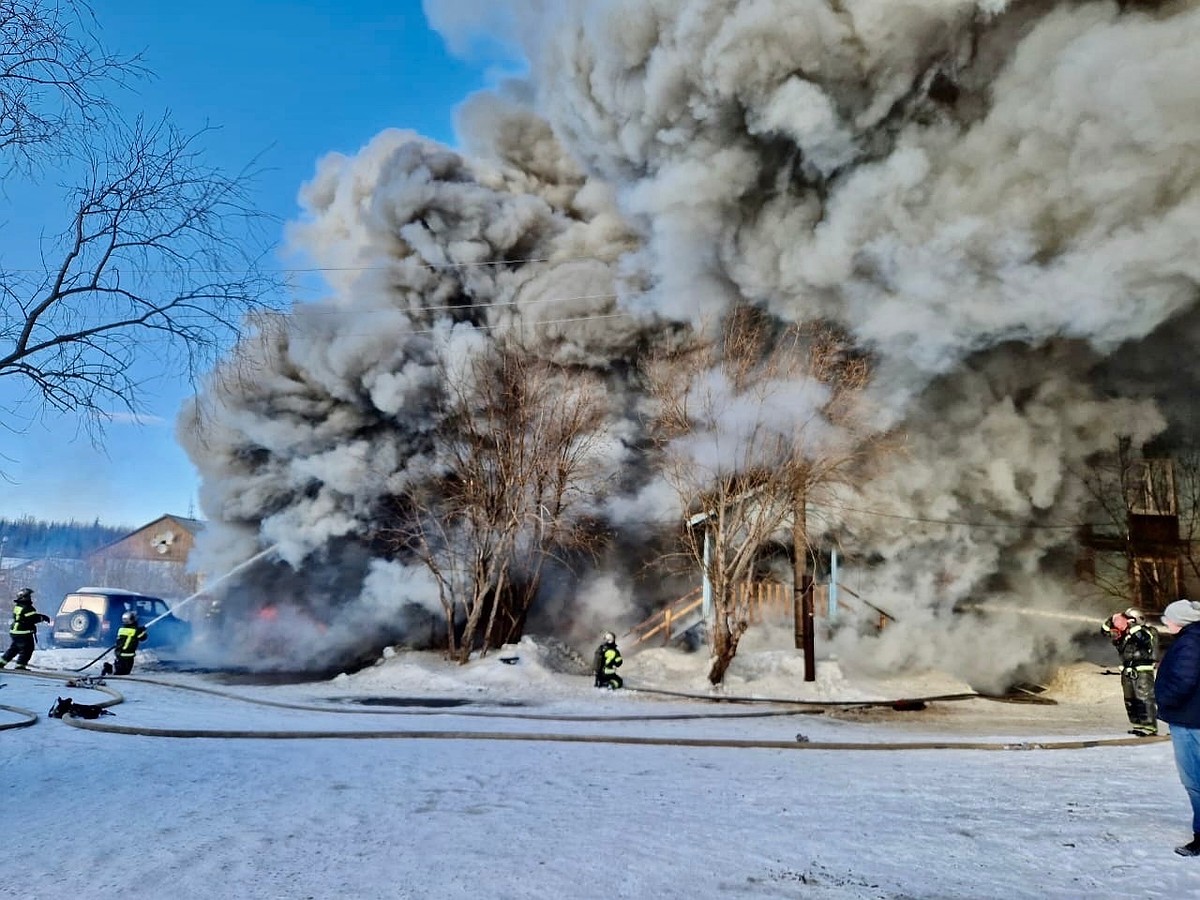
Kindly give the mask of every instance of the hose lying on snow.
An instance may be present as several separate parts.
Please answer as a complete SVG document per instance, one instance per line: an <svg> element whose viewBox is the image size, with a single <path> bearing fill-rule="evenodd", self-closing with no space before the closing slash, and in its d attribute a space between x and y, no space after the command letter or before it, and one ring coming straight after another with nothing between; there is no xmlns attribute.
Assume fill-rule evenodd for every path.
<svg viewBox="0 0 1200 900"><path fill-rule="evenodd" d="M24 717L21 721L0 724L0 730L7 730L26 727L33 725L39 720L39 716L35 713L29 710L18 707L0 704L0 709Z"/></svg>
<svg viewBox="0 0 1200 900"><path fill-rule="evenodd" d="M265 731L207 729L179 729L121 726L64 716L63 721L76 728L119 734L177 738L262 739L373 739L515 741L713 748L797 750L853 750L857 751L898 750L1041 750L1080 749L1107 746L1129 746L1160 741L1167 738L1132 738L1037 742L960 742L922 741L899 743L877 743L668 738L540 733L437 731Z"/></svg>
<svg viewBox="0 0 1200 900"><path fill-rule="evenodd" d="M707 748L845 750L918 750L941 749L972 750L1030 750L1081 749L1105 746L1130 746L1157 742L1167 739L1138 737L1058 741L994 742L919 741L878 743L685 738L446 730L442 731L339 731L305 730L288 731L227 729L182 729L124 726L68 717L63 719L74 727L94 731L155 737L249 739L379 739L516 741L639 745ZM346 710L255 699L210 689L136 677L139 683L203 693L252 704L327 713L380 713L376 710ZM474 711L455 711L444 714L570 721L620 721L678 717L590 717ZM725 714L716 718L738 718L756 716L797 714L793 712L768 711L744 716ZM391 710L384 714L430 715L438 713ZM891 705L898 701L875 701L874 705ZM968 700L972 695L946 695ZM709 716L690 716L694 718L713 718Z"/></svg>
<svg viewBox="0 0 1200 900"><path fill-rule="evenodd" d="M892 742L838 742L687 738L667 738L609 735L467 731L364 731L201 729L180 729L117 725L65 715L62 720L73 727L91 731L152 737L228 739L390 739L511 741L664 746L703 748L805 750L986 750L1059 750L1142 745L1166 741L1167 736L1053 741L980 742L932 741ZM121 680L207 694L231 700L272 707L326 713L431 715L437 712L402 710L347 710L250 698L217 690L125 675ZM571 721L620 721L668 718L649 716L613 717L590 717L475 711L457 711L444 714ZM964 694L925 698L910 698L906 701L846 701L848 705L882 706L922 699L991 699L984 695ZM72 675L43 670L20 673L73 681ZM746 714L724 714L715 718L737 718L773 715L795 715L795 711ZM88 689L100 690L114 696L105 706L123 702L122 695L102 685L87 685ZM728 699L699 696L695 699ZM691 716L695 718L714 718L710 716Z"/></svg>

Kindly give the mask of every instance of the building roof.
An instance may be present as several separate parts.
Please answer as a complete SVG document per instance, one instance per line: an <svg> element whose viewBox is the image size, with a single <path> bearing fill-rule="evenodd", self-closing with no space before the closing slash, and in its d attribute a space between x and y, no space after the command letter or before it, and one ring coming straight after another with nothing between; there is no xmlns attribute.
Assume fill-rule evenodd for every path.
<svg viewBox="0 0 1200 900"><path fill-rule="evenodd" d="M91 551L87 554L89 558L121 543L133 535L143 532L164 521L170 521L180 526L194 536L204 529L205 523L201 520L192 519L187 517L170 514L165 514L123 535L119 538Z"/></svg>

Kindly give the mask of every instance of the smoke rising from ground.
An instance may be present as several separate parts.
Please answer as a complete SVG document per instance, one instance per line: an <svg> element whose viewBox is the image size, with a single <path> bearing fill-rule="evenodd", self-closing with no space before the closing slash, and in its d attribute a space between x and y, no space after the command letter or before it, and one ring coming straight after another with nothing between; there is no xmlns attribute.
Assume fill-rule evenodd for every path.
<svg viewBox="0 0 1200 900"><path fill-rule="evenodd" d="M839 651L890 666L937 664L987 685L1068 652L1069 631L1055 619L998 620L950 615L965 600L1075 609L1072 530L1085 500L1071 472L1123 433L1145 439L1178 426L1192 359L1179 321L1195 321L1200 260L1200 3L1024 2L997 0L514 0L510 3L425 0L426 15L456 49L507 39L529 62L528 79L468 99L461 111L462 154L406 132L383 132L355 156L330 155L304 190L293 242L329 273L330 297L265 323L215 377L179 430L204 479L202 505L212 524L200 548L203 568L217 572L278 541L310 609L351 608L343 619L393 621L404 607L437 608L415 578L406 590L380 590L382 559L370 542L382 501L437 473L426 436L439 414L438 369L449 358L467 359L496 337L518 333L544 360L605 375L618 490L606 502L614 529L662 531L680 512L638 451L643 403L626 361L751 304L788 323L832 323L874 360L871 397L876 429L900 436L901 451L836 507L814 513L859 567L860 592L898 619L878 637L839 636ZM590 611L609 596L617 619L638 605L616 600L636 568L606 554L600 572L556 584ZM319 587L345 542L361 547L362 574L334 595Z"/></svg>

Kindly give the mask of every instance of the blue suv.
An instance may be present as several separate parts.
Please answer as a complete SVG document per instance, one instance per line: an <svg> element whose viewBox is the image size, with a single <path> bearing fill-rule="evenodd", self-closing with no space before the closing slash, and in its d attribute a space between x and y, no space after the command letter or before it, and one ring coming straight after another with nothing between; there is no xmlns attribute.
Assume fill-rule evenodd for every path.
<svg viewBox="0 0 1200 900"><path fill-rule="evenodd" d="M161 616L160 620L148 628L148 639L141 645L148 649L178 650L192 638L191 624L175 617L163 599L127 590L98 587L84 587L65 596L53 620L52 638L56 646L65 647L112 645L121 626L122 615L129 610L135 612L141 625L146 626Z"/></svg>

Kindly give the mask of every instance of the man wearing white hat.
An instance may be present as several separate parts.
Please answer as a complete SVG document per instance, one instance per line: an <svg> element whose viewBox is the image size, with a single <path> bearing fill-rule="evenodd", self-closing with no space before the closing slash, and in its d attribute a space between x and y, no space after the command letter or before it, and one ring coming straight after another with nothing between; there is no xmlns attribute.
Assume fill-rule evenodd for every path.
<svg viewBox="0 0 1200 900"><path fill-rule="evenodd" d="M1176 848L1175 852L1184 856L1200 856L1200 603L1187 600L1180 600L1167 605L1162 617L1168 631L1176 636L1160 663L1156 684L1156 695L1159 718L1169 723L1177 770L1191 803L1193 814L1193 839L1188 843Z"/></svg>

